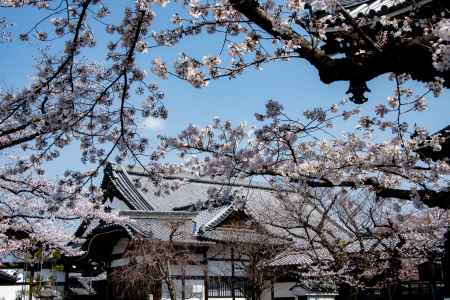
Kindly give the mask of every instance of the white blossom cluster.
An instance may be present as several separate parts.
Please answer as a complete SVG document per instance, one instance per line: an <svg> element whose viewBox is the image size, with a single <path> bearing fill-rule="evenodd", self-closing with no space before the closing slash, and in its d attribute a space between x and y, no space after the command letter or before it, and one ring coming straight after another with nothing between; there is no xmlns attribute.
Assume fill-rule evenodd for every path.
<svg viewBox="0 0 450 300"><path fill-rule="evenodd" d="M2 168L0 183L2 198L0 202L0 252L3 258L12 253L16 254L20 253L24 254L33 247L43 247L64 253L68 255L72 255L79 251L69 246L68 242L74 240L73 232L74 228L81 221L99 219L108 222L125 222L124 218L112 213L106 213L101 202L102 196L100 192L94 189L86 190L80 190L76 181L81 180L80 174L68 174L67 180L56 185L44 177L37 175L31 175L25 176L13 167L8 168ZM16 193L13 191L21 191Z"/></svg>
<svg viewBox="0 0 450 300"><path fill-rule="evenodd" d="M450 170L448 160L422 158L419 149L431 149L432 154L441 152L446 139L440 135L432 136L422 128L405 122L402 117L409 112L421 112L428 109L427 94L439 95L448 84L450 45L448 10L420 15L413 11L390 16L348 11L335 0L242 1L228 0L211 1L193 0L169 4L168 0L146 0L130 1L118 17L111 3L94 0L69 0L59 7L52 1L0 0L0 7L7 9L25 9L47 15L18 36L18 42L50 46L55 39L61 41L64 47L39 54L30 84L20 89L0 90L0 149L5 155L15 153L14 160L7 158L0 168L0 255L38 244L64 249L69 238L57 220L98 218L111 222L120 222L118 218L103 211L99 190L92 181L107 161L142 163L140 159L150 159L146 165L152 172L154 184L160 184L160 194L168 193L182 184L167 184L158 177L159 172L173 173L183 168L204 176L251 177L266 178L272 186L302 184L345 191L362 189L378 198L400 198L416 212L425 205L440 206L432 198L448 191ZM394 93L383 103L377 105L372 114L362 115L361 110L343 103L306 110L299 119L289 116L279 101L268 100L265 113L256 113L257 128L249 128L243 123L236 126L219 118L203 129L192 125L175 137L161 137L161 147L149 154L150 139L139 130L142 120L149 117L166 119L168 113L163 103L165 95L153 79L174 77L186 81L197 88L206 88L211 81L224 77L234 79L251 66L261 71L264 63L302 58L318 69L322 80L328 83L343 79L326 77L350 71L328 72L327 68L337 62L355 62L358 69L373 57L410 45L418 45L429 50L430 75L425 81L426 93L419 94L403 84L413 78L412 74L393 74ZM68 171L58 184L44 179L45 162L57 159L67 146L75 143L80 144L81 162L94 167L88 172ZM197 40L203 33L219 35L222 41L215 53L182 53L170 61L154 56L153 48L175 47L185 40ZM403 202L399 207L389 207L396 212L389 226L391 234L396 235L406 221ZM357 122L356 130L337 136L329 132L336 120ZM177 5L177 11L167 20L156 23L155 4L164 8ZM161 163L171 150L176 150L185 161L182 166ZM358 96L365 86L349 80L352 96ZM324 276L339 273L324 265L321 270ZM378 272L377 265L371 261L366 273ZM339 208L343 210L356 205L351 201ZM354 266L342 265L339 270L355 270ZM90 58L92 52L104 53L103 57ZM342 242L335 238L336 249L343 249ZM148 69L146 63L138 63L138 57L152 64ZM341 277L348 281L348 272L342 272ZM2 20L0 30L9 29Z"/></svg>
<svg viewBox="0 0 450 300"><path fill-rule="evenodd" d="M433 60L433 64L436 69L442 72L450 70L450 19L445 19L437 24L436 29L437 35L439 39L434 45Z"/></svg>

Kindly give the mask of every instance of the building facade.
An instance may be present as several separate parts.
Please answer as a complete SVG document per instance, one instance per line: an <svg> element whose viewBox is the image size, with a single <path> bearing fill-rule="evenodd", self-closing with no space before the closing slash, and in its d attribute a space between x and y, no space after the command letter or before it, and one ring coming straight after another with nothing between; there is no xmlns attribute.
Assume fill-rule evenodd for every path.
<svg viewBox="0 0 450 300"><path fill-rule="evenodd" d="M127 286L140 286L141 299L169 300L174 297L181 300L226 299L296 300L296 298L322 300L334 299L335 294L316 293L304 289L290 277L288 266L279 267L267 264L267 259L275 256L287 249L292 242L289 238L261 224L258 219L264 209L270 209L266 204L274 203L272 191L266 186L242 182L234 183L184 176L174 176L166 178L166 182L176 182L177 188L164 194L152 184L143 170L125 169L118 165L108 164L102 185L105 195L105 205L112 211L118 212L127 219L124 224L83 223L77 234L85 240L83 248L87 253L73 264L82 271L78 278L94 278L104 273L104 280L91 280L91 293L84 292L86 298L91 297L110 299L130 299L132 293ZM155 274L150 271L146 274L136 274L129 270L148 265L148 271L158 264L159 283L155 278ZM140 252L131 252L130 248L136 249L136 241L146 241ZM215 200L211 193L219 193L221 197ZM245 192L245 200L239 195L238 191ZM82 291L73 289L74 294ZM147 280L148 285L140 281Z"/></svg>

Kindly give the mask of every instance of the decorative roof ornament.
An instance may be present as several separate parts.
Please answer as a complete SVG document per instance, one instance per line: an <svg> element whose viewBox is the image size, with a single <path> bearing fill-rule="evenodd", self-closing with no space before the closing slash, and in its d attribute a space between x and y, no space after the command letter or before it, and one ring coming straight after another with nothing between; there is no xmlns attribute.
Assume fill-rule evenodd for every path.
<svg viewBox="0 0 450 300"><path fill-rule="evenodd" d="M246 206L246 200L245 196L241 195L238 195L234 197L232 204L235 211L244 211Z"/></svg>
<svg viewBox="0 0 450 300"><path fill-rule="evenodd" d="M367 85L365 81L355 80L351 80L349 84L349 87L345 94L353 94L351 95L350 100L356 104L362 104L368 101L368 98L364 96L364 93L372 91L367 87Z"/></svg>

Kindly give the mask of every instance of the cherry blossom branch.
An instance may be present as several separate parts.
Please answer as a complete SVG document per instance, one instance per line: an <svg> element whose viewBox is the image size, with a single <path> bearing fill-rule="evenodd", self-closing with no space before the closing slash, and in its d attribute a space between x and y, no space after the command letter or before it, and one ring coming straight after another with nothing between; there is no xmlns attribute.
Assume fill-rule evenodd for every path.
<svg viewBox="0 0 450 300"><path fill-rule="evenodd" d="M413 79L425 81L431 81L435 77L439 76L445 78L450 78L448 70L443 73L437 72L431 65L431 54L429 50L425 45L438 38L432 35L398 43L380 52L376 52L359 59L353 58L340 58L334 59L326 55L324 51L313 47L313 45L290 27L281 30L277 28L271 18L260 6L256 0L232 0L230 2L236 10L243 14L247 19L252 21L268 33L281 40L286 42L291 41L298 46L295 50L299 55L305 59L318 70L321 80L325 83L331 83L337 81L368 81L382 74L393 72L398 74L405 73L411 74ZM423 63L415 64L409 63L418 57L423 57ZM450 82L446 79L445 84L446 88L450 86Z"/></svg>

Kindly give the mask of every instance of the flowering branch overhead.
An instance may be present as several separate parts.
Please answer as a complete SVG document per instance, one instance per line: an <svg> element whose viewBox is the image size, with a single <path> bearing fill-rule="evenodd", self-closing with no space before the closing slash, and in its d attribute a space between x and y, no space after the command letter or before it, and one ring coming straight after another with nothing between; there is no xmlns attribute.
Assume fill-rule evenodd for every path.
<svg viewBox="0 0 450 300"><path fill-rule="evenodd" d="M288 26L277 26L271 18L259 4L258 1L253 0L235 1L230 1L234 8L275 38L279 39L286 43L293 43L295 46L294 51L298 53L301 57L305 59L318 70L321 80L325 83L331 83L337 81L348 81L352 82L361 81L365 82L386 73L409 74L414 79L427 82L431 81L436 77L450 78L448 69L443 74L433 67L432 60L432 55L427 44L439 37L431 35L423 37L419 36L413 39L408 39L396 41L383 49L375 48L379 51L371 51L365 55L359 56L352 56L341 58L333 58L324 51L307 40ZM410 62L418 58L420 57L420 63L411 64ZM449 83L447 79L444 84L449 88ZM356 29L362 32L358 26Z"/></svg>
<svg viewBox="0 0 450 300"><path fill-rule="evenodd" d="M63 249L71 238L58 222L76 219L101 219L111 222L120 222L119 218L104 211L102 195L95 178L108 160L141 165L152 178L152 184L160 184L170 192L159 174L176 172L183 169L206 176L225 176L231 179L265 179L275 190L296 189L300 184L312 188L346 191L363 191L372 195L375 203L391 198L417 210L433 207L449 209L448 130L432 135L418 124L412 125L405 121L405 114L427 110L427 96L439 96L442 90L449 87L450 53L449 2L444 0L422 1L413 5L407 0L381 8L356 9L331 0L288 0L284 1L226 0L209 1L193 0L169 4L169 0L106 1L88 0L42 1L1 0L0 7L5 10L20 10L39 19L29 18L28 29L15 39L8 19L0 18L0 42L40 48L29 84L19 89L0 90L0 151L3 161L0 171L0 252L6 255L35 243ZM316 69L322 82L348 81L349 101L360 104L368 100L368 81L384 74L390 74L395 89L386 102L378 103L370 113L362 115L361 110L345 103L303 111L303 118L288 116L280 102L269 100L264 114L255 114L258 126L251 128L218 119L204 128L189 126L176 137L162 137L160 147L149 150L150 140L140 126L149 118L166 119L168 115L158 80L181 79L196 88L206 88L222 78L236 79L249 68L261 70L264 64L300 60L306 61ZM44 177L48 162L58 159L69 145L79 145L81 161L90 171L68 171L54 183ZM185 51L168 62L169 50L160 58L154 48L175 48L183 41L195 43L202 34L220 36L217 53L201 53L203 47L187 47L198 51ZM356 129L338 135L329 128L352 119L357 125ZM423 81L425 91L421 94L407 87L410 80ZM183 163L169 164L164 161L170 151L177 151ZM172 17L155 13L155 6L173 13ZM301 74L294 74L301 84Z"/></svg>

